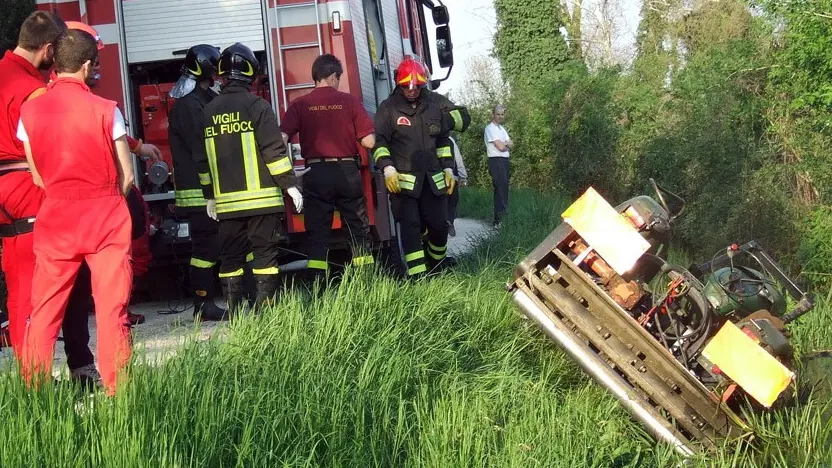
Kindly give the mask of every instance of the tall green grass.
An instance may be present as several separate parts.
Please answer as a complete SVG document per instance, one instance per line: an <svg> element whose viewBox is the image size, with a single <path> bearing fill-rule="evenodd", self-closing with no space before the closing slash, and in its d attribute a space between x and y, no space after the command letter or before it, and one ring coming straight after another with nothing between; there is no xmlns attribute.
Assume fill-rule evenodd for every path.
<svg viewBox="0 0 832 468"><path fill-rule="evenodd" d="M50 386L28 394L14 375L0 381L0 466L95 467L319 466L348 467L531 467L618 467L667 466L679 460L668 448L656 445L605 390L589 379L528 321L522 320L503 289L515 264L554 228L567 201L518 191L512 195L512 211L500 230L463 259L457 270L434 279L413 283L395 280L373 272L349 271L339 285L326 289L287 288L272 312L232 323L225 338L187 344L177 356L158 366L145 365L138 355L124 391L112 400L97 398L89 411L77 414L72 389ZM781 459L794 461L786 466L809 466L831 454L824 446L829 431L815 406L802 405L792 412L760 419L762 450L750 466L776 466ZM830 307L822 307L800 325L795 335L805 346L826 345L821 330L828 330ZM460 215L490 218L490 193L464 189ZM701 461L701 466L732 466L729 455Z"/></svg>

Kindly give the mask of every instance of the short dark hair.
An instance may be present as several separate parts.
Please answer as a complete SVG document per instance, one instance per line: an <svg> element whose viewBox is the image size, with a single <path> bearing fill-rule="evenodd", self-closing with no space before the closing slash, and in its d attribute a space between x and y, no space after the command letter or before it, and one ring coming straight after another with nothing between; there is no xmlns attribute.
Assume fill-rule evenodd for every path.
<svg viewBox="0 0 832 468"><path fill-rule="evenodd" d="M54 57L55 65L55 71L61 73L75 73L79 71L84 63L89 60L93 63L97 62L98 54L97 43L94 37L85 31L73 29L64 32L59 35L55 42L55 53Z"/></svg>
<svg viewBox="0 0 832 468"><path fill-rule="evenodd" d="M316 58L312 66L312 77L315 82L319 82L328 77L335 74L338 79L343 73L343 68L339 59L335 56L331 54L323 54Z"/></svg>
<svg viewBox="0 0 832 468"><path fill-rule="evenodd" d="M21 26L18 38L18 46L30 52L35 52L46 44L53 43L60 34L68 29L63 20L54 13L45 11L35 11L26 18Z"/></svg>

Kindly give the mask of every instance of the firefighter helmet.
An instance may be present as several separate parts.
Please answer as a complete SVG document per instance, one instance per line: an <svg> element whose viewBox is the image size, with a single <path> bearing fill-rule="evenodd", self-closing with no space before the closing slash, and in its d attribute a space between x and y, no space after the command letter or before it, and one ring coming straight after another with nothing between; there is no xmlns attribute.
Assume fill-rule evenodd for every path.
<svg viewBox="0 0 832 468"><path fill-rule="evenodd" d="M103 49L104 45L96 29L82 22L76 21L66 21L65 23L68 29L73 29L80 30L86 32L91 35L95 39L97 44L97 48L99 51Z"/></svg>
<svg viewBox="0 0 832 468"><path fill-rule="evenodd" d="M205 44L200 44L191 47L188 51L181 69L181 74L189 76L197 80L211 78L216 72L220 56L220 52L216 47Z"/></svg>
<svg viewBox="0 0 832 468"><path fill-rule="evenodd" d="M395 76L396 84L406 89L414 89L424 87L428 84L428 73L424 65L408 56L400 63L395 72Z"/></svg>
<svg viewBox="0 0 832 468"><path fill-rule="evenodd" d="M218 74L220 77L242 81L248 83L253 83L259 70L259 62L250 48L239 42L237 42L224 50L220 56L218 68Z"/></svg>

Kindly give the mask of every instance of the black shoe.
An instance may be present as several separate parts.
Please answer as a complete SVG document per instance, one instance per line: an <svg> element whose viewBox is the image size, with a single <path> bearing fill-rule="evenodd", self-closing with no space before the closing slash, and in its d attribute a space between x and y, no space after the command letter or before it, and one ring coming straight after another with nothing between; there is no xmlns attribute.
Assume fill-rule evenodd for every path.
<svg viewBox="0 0 832 468"><path fill-rule="evenodd" d="M230 319L228 311L219 307L211 301L194 301L194 315L195 319L205 321L222 321Z"/></svg>
<svg viewBox="0 0 832 468"><path fill-rule="evenodd" d="M428 276L432 276L437 275L443 271L451 268L457 265L458 263L455 257L447 256L440 261L434 264L429 265Z"/></svg>
<svg viewBox="0 0 832 468"><path fill-rule="evenodd" d="M78 383L81 388L81 391L90 393L103 388L102 378L94 363L93 364L89 364L76 369L71 369L70 374L70 379L73 381Z"/></svg>
<svg viewBox="0 0 832 468"><path fill-rule="evenodd" d="M140 314L135 314L131 312L128 310L127 314L129 323L133 326L144 323L146 319L144 315Z"/></svg>

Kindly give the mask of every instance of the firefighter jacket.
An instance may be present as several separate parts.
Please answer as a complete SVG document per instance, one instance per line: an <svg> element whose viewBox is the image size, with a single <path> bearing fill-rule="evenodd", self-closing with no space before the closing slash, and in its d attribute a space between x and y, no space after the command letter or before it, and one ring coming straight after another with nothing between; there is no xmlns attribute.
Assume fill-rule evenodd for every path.
<svg viewBox="0 0 832 468"><path fill-rule="evenodd" d="M375 118L376 138L376 146L373 152L373 159L380 170L392 165L399 172L400 186L403 194L419 197L425 180L429 180L430 189L437 195L444 195L447 190L442 172L445 168L452 169L454 164L449 132L455 128L457 119L450 115L452 111L457 111L460 128L467 127L463 121L462 111L445 98L427 89L423 89L419 99L414 105L408 101L398 87L388 98L379 105ZM463 113L467 116L467 110Z"/></svg>
<svg viewBox="0 0 832 468"><path fill-rule="evenodd" d="M232 81L204 108L204 136L205 152L200 155L197 165L205 199L216 199L218 220L283 212L284 204L281 189L291 188L296 183L291 159L282 138L275 113L267 101L251 93L247 85Z"/></svg>
<svg viewBox="0 0 832 468"><path fill-rule="evenodd" d="M205 150L204 125L203 109L217 95L211 91L202 89L199 85L192 92L176 101L170 114L168 136L174 165L175 201L177 213L205 212L206 201L204 197L197 169L196 161Z"/></svg>
<svg viewBox="0 0 832 468"><path fill-rule="evenodd" d="M443 118L442 123L443 127L443 131L448 131L465 132L470 125L471 119L466 106L459 106L455 104L446 97L438 93L427 90L422 95L432 103L441 109Z"/></svg>

